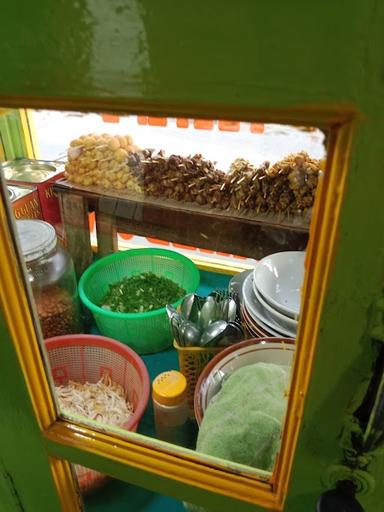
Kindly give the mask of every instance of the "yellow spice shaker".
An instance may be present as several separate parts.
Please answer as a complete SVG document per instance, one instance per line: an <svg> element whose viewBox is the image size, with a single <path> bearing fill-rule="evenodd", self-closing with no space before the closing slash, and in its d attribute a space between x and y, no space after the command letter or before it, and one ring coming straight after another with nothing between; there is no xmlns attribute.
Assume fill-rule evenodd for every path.
<svg viewBox="0 0 384 512"><path fill-rule="evenodd" d="M160 374L155 378L152 384L152 397L153 403L156 434L159 439L172 443L184 446L188 446L189 426L189 412L186 393L187 387L187 382L185 377L182 373L172 370Z"/></svg>

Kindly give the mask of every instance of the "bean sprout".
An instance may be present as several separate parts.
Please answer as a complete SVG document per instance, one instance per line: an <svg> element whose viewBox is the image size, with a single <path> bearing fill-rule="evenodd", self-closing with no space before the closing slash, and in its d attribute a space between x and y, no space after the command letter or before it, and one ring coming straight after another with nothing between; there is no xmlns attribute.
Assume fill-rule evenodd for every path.
<svg viewBox="0 0 384 512"><path fill-rule="evenodd" d="M60 407L63 413L80 415L105 424L119 426L123 426L129 419L133 412L133 407L126 398L124 390L120 385L112 381L109 375L104 374L100 380L96 383L91 383L87 382L83 384L76 382L70 380L66 385L55 386L56 391Z"/></svg>

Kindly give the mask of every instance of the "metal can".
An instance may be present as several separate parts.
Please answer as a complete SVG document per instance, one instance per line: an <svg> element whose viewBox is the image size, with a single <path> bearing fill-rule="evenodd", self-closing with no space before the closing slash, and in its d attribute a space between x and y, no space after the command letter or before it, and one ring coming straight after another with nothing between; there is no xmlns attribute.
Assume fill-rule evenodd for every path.
<svg viewBox="0 0 384 512"><path fill-rule="evenodd" d="M14 215L17 220L22 219L42 219L42 214L38 194L36 187L23 187L15 185L13 186L7 186Z"/></svg>
<svg viewBox="0 0 384 512"><path fill-rule="evenodd" d="M5 179L10 184L24 186L32 186L36 187L41 207L42 219L57 227L61 223L61 218L59 204L57 196L53 189L52 185L58 180L65 176L63 166L57 166L50 162L36 160L23 159L5 163L2 166Z"/></svg>

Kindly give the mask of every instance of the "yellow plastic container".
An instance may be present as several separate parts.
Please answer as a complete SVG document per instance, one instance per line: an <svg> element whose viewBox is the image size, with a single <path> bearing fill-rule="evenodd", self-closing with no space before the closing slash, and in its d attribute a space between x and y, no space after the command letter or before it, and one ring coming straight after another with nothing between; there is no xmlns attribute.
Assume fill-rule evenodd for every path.
<svg viewBox="0 0 384 512"><path fill-rule="evenodd" d="M178 353L179 364L180 372L185 376L187 383L187 387L186 392L190 418L194 417L194 391L199 377L203 369L206 365L214 356L226 347L214 347L210 348L194 347L185 347L181 346L174 340L173 344Z"/></svg>
<svg viewBox="0 0 384 512"><path fill-rule="evenodd" d="M189 408L186 398L187 382L185 376L180 372L173 370L162 373L155 378L152 384L152 398L153 402L156 436L164 441L183 446L188 446L189 438Z"/></svg>

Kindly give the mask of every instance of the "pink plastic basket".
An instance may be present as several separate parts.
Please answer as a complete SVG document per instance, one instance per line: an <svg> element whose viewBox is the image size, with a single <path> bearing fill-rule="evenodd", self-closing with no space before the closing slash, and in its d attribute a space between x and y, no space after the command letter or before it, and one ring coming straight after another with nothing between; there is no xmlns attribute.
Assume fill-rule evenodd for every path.
<svg viewBox="0 0 384 512"><path fill-rule="evenodd" d="M71 380L83 383L87 382L96 383L106 372L113 381L124 388L127 398L134 408L133 414L123 428L130 431L136 431L140 420L143 415L149 399L150 383L147 370L141 358L129 347L110 338L93 335L70 335L55 337L45 340L47 350L53 378L56 385L62 385ZM81 491L85 493L95 489L104 483L108 477L98 472L75 464L75 469Z"/></svg>

